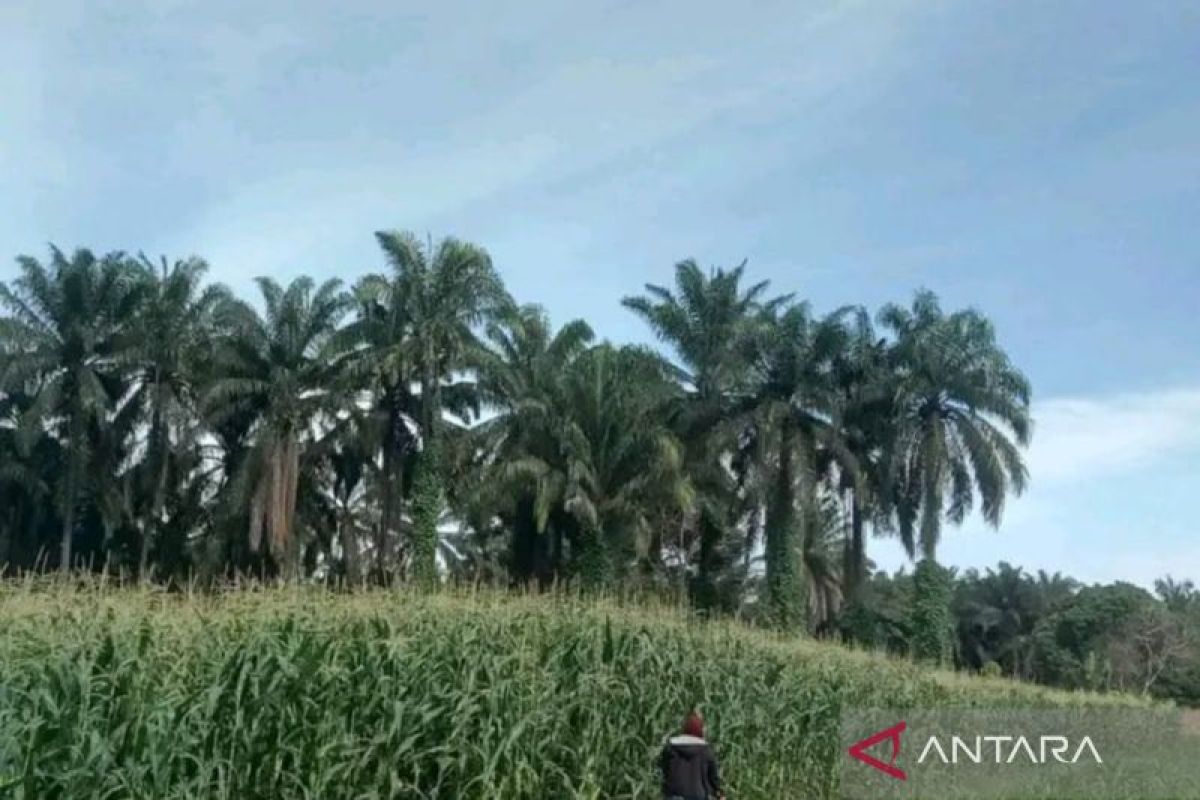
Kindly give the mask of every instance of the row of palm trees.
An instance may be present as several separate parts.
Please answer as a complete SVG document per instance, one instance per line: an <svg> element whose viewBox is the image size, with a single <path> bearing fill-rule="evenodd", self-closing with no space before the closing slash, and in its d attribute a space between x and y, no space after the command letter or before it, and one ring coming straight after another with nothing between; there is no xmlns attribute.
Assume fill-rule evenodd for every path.
<svg viewBox="0 0 1200 800"><path fill-rule="evenodd" d="M599 342L581 319L554 330L542 309L513 302L485 250L460 240L424 241L404 232L376 234L388 267L350 286L300 277L285 286L261 277L256 306L204 281L205 263L51 250L49 259L18 258L18 275L0 293L0 562L15 568L88 565L151 577L219 576L238 571L431 584L447 573L545 586L568 579L594 588L629 583L687 588L698 607L730 611L750 602L779 624L824 624L859 590L868 567L867 534L897 535L912 556L934 561L943 521L960 522L977 503L987 521L998 524L1006 496L1023 488L1027 475L1019 452L1030 436L1029 384L998 346L990 323L973 309L944 314L933 294L920 291L909 307L886 305L875 318L856 306L817 316L807 304L745 281L745 266L705 271L689 260L676 265L674 287L649 286L623 304L648 325L670 352Z"/></svg>

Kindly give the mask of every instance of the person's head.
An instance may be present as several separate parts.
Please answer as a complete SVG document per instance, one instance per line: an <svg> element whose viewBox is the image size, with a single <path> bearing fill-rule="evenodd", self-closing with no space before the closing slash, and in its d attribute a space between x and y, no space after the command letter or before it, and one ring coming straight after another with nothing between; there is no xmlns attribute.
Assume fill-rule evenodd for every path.
<svg viewBox="0 0 1200 800"><path fill-rule="evenodd" d="M698 711L691 711L685 718L682 727L683 734L700 738L704 738L704 721Z"/></svg>

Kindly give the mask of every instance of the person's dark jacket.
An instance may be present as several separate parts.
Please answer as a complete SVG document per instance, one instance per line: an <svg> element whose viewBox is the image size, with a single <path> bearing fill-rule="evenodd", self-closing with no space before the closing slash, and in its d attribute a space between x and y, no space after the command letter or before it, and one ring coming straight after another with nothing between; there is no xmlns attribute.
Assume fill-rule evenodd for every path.
<svg viewBox="0 0 1200 800"><path fill-rule="evenodd" d="M688 800L706 800L720 796L720 779L718 763L710 746L704 739L693 736L682 735L671 738L665 745L660 756L660 767L662 772L664 797Z"/></svg>

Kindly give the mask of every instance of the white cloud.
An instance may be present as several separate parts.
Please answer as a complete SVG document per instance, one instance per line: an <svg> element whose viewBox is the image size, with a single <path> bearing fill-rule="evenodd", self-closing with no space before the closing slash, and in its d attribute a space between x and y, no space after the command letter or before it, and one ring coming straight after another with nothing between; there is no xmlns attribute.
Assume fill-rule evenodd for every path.
<svg viewBox="0 0 1200 800"><path fill-rule="evenodd" d="M1080 482L1141 468L1159 459L1184 453L1200 453L1200 389L1183 388L1174 390L1118 395L1101 398L1053 398L1034 405L1035 429L1028 460L1033 483Z"/></svg>
<svg viewBox="0 0 1200 800"><path fill-rule="evenodd" d="M1190 481L1200 474L1200 388L1184 388L1093 397L1051 398L1035 404L1036 430L1027 460L1032 479L1027 494L1008 500L999 530L993 529L974 514L959 528L944 526L938 553L939 561L962 568L988 568L1003 560L1031 570L1057 571L1086 582L1130 581L1148 588L1163 575L1200 578L1200 548L1194 547L1194 529L1179 505ZM871 546L871 554L881 568L893 571L908 562L896 540L880 540Z"/></svg>

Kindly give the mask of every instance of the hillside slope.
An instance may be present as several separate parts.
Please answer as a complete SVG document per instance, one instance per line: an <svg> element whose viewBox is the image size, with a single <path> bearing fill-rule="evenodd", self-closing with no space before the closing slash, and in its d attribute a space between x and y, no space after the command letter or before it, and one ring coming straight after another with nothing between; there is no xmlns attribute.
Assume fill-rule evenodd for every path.
<svg viewBox="0 0 1200 800"><path fill-rule="evenodd" d="M126 591L0 589L0 783L18 798L138 797L169 798L641 798L657 796L652 765L660 742L692 703L702 706L723 762L732 798L830 797L839 761L836 733L841 706L1035 706L1136 704L1131 698L1068 694L1000 680L974 679L809 641L787 640L728 624L696 624L673 612L566 599L516 598L494 594L421 596L379 592L348 596L277 590L195 598Z"/></svg>

